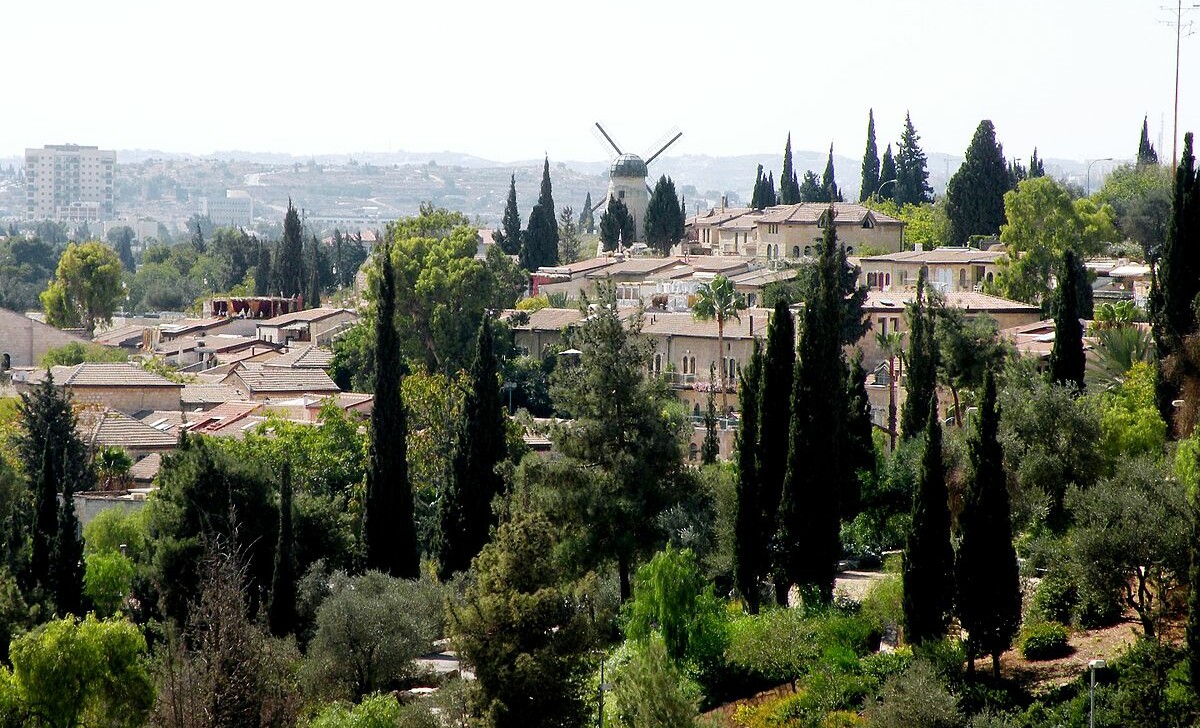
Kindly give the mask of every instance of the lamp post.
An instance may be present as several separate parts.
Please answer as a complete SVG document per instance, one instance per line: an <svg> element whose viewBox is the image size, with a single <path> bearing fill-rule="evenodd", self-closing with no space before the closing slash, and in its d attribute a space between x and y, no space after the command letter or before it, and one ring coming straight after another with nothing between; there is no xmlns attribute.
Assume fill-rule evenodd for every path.
<svg viewBox="0 0 1200 728"><path fill-rule="evenodd" d="M1102 659L1094 659L1089 661L1088 666L1090 673L1089 698L1089 728L1094 728L1094 712L1095 706L1094 693L1096 682L1096 671L1106 667L1106 662Z"/></svg>
<svg viewBox="0 0 1200 728"><path fill-rule="evenodd" d="M889 184L896 183L898 178L892 178L881 183L877 189L874 196L876 201L878 201L883 188Z"/></svg>
<svg viewBox="0 0 1200 728"><path fill-rule="evenodd" d="M1090 184L1090 171L1093 165L1098 162L1102 162L1106 161L1110 162L1114 159L1110 157L1106 158L1095 159L1088 162L1087 167L1087 194L1089 197L1091 193Z"/></svg>

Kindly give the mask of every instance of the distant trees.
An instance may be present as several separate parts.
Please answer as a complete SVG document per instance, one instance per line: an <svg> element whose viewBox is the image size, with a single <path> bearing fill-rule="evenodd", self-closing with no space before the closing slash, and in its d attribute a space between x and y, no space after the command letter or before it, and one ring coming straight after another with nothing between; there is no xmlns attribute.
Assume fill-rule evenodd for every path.
<svg viewBox="0 0 1200 728"><path fill-rule="evenodd" d="M800 193L801 202L819 202L825 193L821 181L813 171L809 170L804 173L799 187Z"/></svg>
<svg viewBox="0 0 1200 728"><path fill-rule="evenodd" d="M780 181L778 202L782 205L792 205L801 201L798 179L793 163L790 131L787 138Z"/></svg>
<svg viewBox="0 0 1200 728"><path fill-rule="evenodd" d="M254 271L254 292L256 296L265 296L270 295L271 291L272 272L271 267L271 250L269 245L260 242L258 245L258 251L257 264Z"/></svg>
<svg viewBox="0 0 1200 728"><path fill-rule="evenodd" d="M515 187L515 172L510 179L510 187L502 220L502 229L493 233L493 239L507 255L519 255L521 248L521 220L517 204L517 199Z"/></svg>
<svg viewBox="0 0 1200 728"><path fill-rule="evenodd" d="M106 238L116 251L124 267L127 272L134 272L136 268L136 262L133 255L131 244L135 237L134 232L129 226L119 226L108 231Z"/></svg>
<svg viewBox="0 0 1200 728"><path fill-rule="evenodd" d="M374 390L375 405L372 409L362 528L366 566L394 576L416 578L419 574L419 556L414 523L413 497L408 475L406 414L401 392L402 365L399 359L400 348L394 322L396 302L396 284L389 242L378 250L378 276L375 286L374 337Z"/></svg>
<svg viewBox="0 0 1200 728"><path fill-rule="evenodd" d="M882 158L882 162L880 174L879 186L876 191L881 200L896 200L896 186L898 182L887 184L897 179L897 170L895 160L892 151L891 144L889 143Z"/></svg>
<svg viewBox="0 0 1200 728"><path fill-rule="evenodd" d="M833 146L831 142L826 166L822 176L821 185L822 195L818 202L842 202L842 197L835 180L835 174L833 160Z"/></svg>
<svg viewBox="0 0 1200 728"><path fill-rule="evenodd" d="M635 226L633 217L624 202L614 197L610 197L599 222L599 235L602 249L606 251L613 251L617 249L618 244L631 245L635 235Z"/></svg>
<svg viewBox="0 0 1200 728"><path fill-rule="evenodd" d="M991 121L985 119L979 123L966 153L964 161L949 182L946 190L947 210L951 225L952 243L963 246L971 235L997 235L1004 222L1004 195L1010 188L1009 174L1001 145L996 141L994 127Z"/></svg>
<svg viewBox="0 0 1200 728"><path fill-rule="evenodd" d="M869 115L866 145L862 164L861 181L859 200L861 202L866 200L876 193L880 183L880 162L876 142L875 124L873 117L873 109L869 109Z"/></svg>
<svg viewBox="0 0 1200 728"><path fill-rule="evenodd" d="M280 293L283 297L301 296L305 289L303 250L303 233L298 213L289 198L287 212L285 212L283 237L278 246L272 268L274 277L277 282Z"/></svg>
<svg viewBox="0 0 1200 728"><path fill-rule="evenodd" d="M643 227L645 240L650 246L663 255L669 254L671 247L683 238L685 221L674 183L671 179L663 174L654 186L646 209Z"/></svg>
<svg viewBox="0 0 1200 728"><path fill-rule="evenodd" d="M913 125L910 114L906 113L906 118L895 159L896 171L895 199L902 205L910 204L917 205L932 201L932 189L928 182L927 158L919 144L920 138Z"/></svg>
<svg viewBox="0 0 1200 728"><path fill-rule="evenodd" d="M1148 131L1148 117L1144 117L1136 160L1137 167L1158 164L1158 156L1154 146L1150 143Z"/></svg>
<svg viewBox="0 0 1200 728"><path fill-rule="evenodd" d="M122 285L123 267L120 259L112 249L100 242L70 243L59 260L54 279L40 297L48 323L61 328L81 326L87 338L92 339L97 323L108 323L119 302L125 297Z"/></svg>
<svg viewBox="0 0 1200 728"><path fill-rule="evenodd" d="M558 220L559 244L559 263L571 263L580 259L581 253L581 244L579 231L573 209L569 206L564 206L560 212Z"/></svg>
<svg viewBox="0 0 1200 728"><path fill-rule="evenodd" d="M755 181L751 199L751 207L755 209L760 209L778 204L778 199L773 178L773 173L770 173L766 176L763 175L763 167L760 163L757 168Z"/></svg>
<svg viewBox="0 0 1200 728"><path fill-rule="evenodd" d="M521 267L532 272L541 267L557 265L558 259L559 237L547 156L545 160L539 198L530 214L527 228L522 235L520 254Z"/></svg>
<svg viewBox="0 0 1200 728"><path fill-rule="evenodd" d="M586 196L583 207L580 211L578 225L579 230L589 235L594 234L595 230L595 223L593 210L594 208L591 195L589 190Z"/></svg>
<svg viewBox="0 0 1200 728"><path fill-rule="evenodd" d="M927 401L923 453L913 502L911 524L905 550L903 566L903 607L906 642L916 644L945 638L952 610L954 591L954 556L950 539L950 517L942 441L942 434L935 398L930 397Z"/></svg>

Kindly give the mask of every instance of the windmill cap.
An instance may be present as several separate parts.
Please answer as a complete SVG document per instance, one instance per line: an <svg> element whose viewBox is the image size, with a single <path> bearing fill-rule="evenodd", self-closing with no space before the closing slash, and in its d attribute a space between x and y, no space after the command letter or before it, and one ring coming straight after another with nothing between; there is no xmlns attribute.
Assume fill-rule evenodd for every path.
<svg viewBox="0 0 1200 728"><path fill-rule="evenodd" d="M610 170L610 176L619 177L644 177L648 176L648 171L646 163L639 156L632 154L623 154L618 157L614 161Z"/></svg>

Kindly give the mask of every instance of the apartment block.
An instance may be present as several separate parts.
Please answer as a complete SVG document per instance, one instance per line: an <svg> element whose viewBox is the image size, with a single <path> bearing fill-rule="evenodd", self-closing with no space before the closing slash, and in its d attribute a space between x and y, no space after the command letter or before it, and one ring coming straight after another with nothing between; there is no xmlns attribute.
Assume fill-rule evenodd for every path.
<svg viewBox="0 0 1200 728"><path fill-rule="evenodd" d="M201 198L200 214L209 218L217 227L249 227L253 219L253 200L245 190L227 190L225 198Z"/></svg>
<svg viewBox="0 0 1200 728"><path fill-rule="evenodd" d="M41 149L26 148L25 157L26 191L26 220L50 219L61 222L92 222L114 218L114 196L113 175L115 163L115 150L100 150L96 146L66 145L47 145Z"/></svg>

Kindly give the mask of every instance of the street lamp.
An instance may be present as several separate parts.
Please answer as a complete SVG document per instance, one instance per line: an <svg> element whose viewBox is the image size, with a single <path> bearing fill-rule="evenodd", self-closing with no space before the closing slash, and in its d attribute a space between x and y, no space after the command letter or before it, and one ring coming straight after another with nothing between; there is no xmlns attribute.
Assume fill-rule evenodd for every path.
<svg viewBox="0 0 1200 728"><path fill-rule="evenodd" d="M1103 161L1111 162L1115 158L1107 158L1095 159L1088 162L1087 167L1087 194L1089 197L1091 193L1090 184L1090 171L1093 165L1098 162L1105 162Z"/></svg>
<svg viewBox="0 0 1200 728"><path fill-rule="evenodd" d="M884 187L889 184L896 183L898 178L892 178L881 183L877 189L874 196L876 201L880 200L880 195Z"/></svg>
<svg viewBox="0 0 1200 728"><path fill-rule="evenodd" d="M1106 662L1102 659L1094 659L1089 661L1088 666L1090 673L1089 698L1090 707L1089 708L1089 728L1094 728L1094 710L1095 706L1094 693L1096 682L1096 671L1106 667Z"/></svg>

